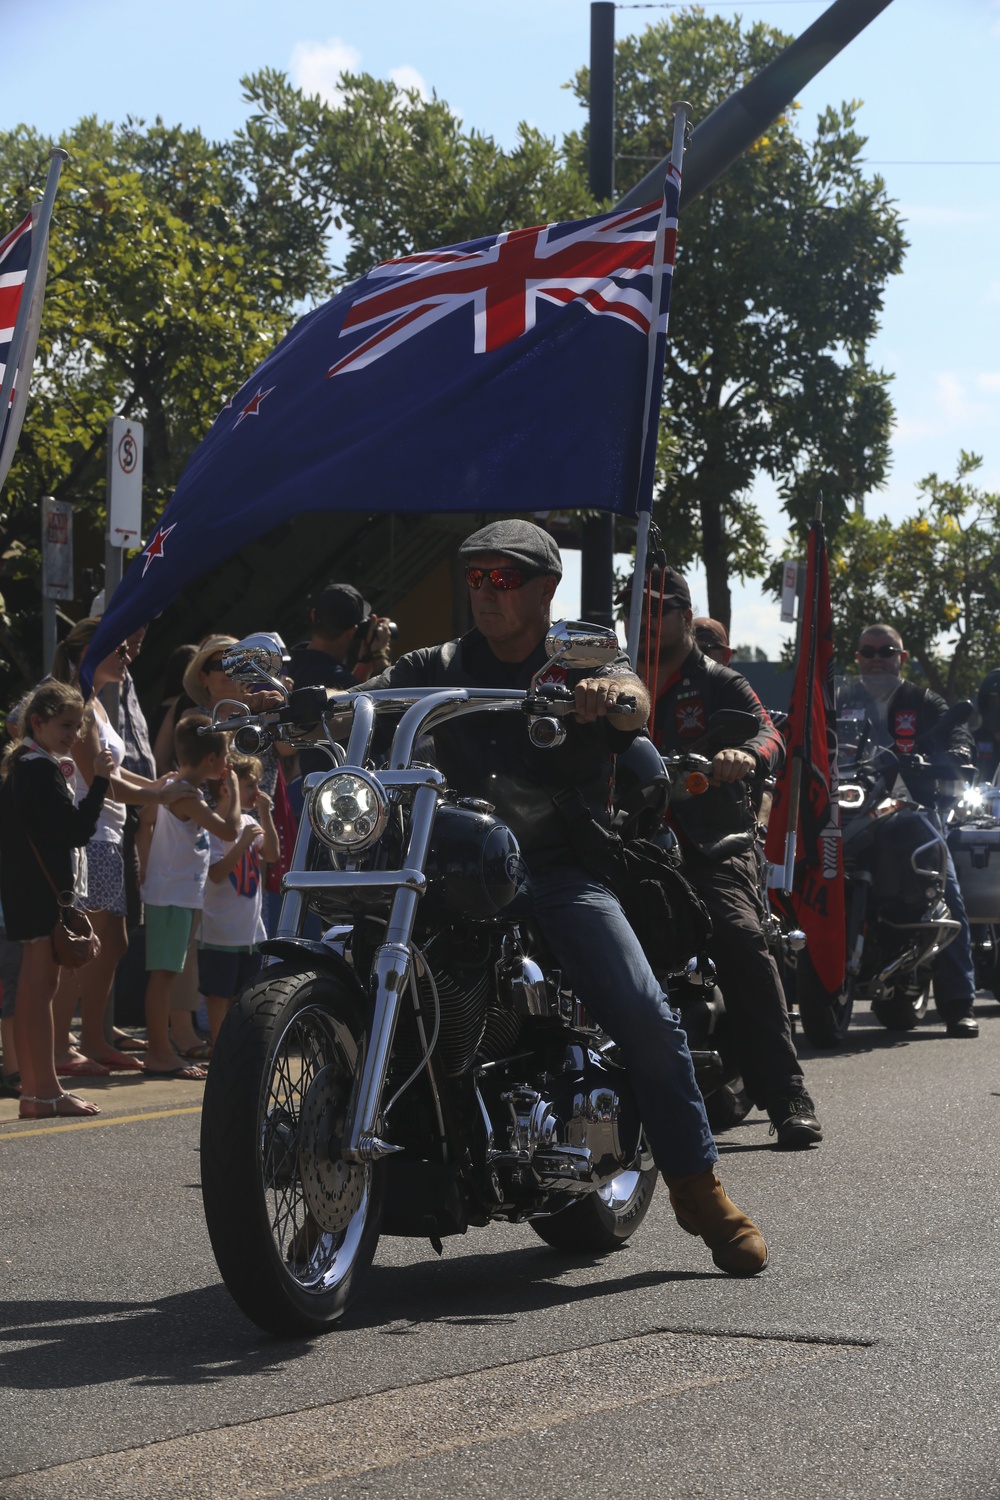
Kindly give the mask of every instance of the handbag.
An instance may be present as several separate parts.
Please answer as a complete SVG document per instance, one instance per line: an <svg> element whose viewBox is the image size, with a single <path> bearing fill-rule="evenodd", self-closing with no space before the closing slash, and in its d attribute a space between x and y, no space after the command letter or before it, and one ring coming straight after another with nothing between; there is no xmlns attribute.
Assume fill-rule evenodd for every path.
<svg viewBox="0 0 1000 1500"><path fill-rule="evenodd" d="M97 957L101 949L100 941L86 913L74 907L72 893L60 894L34 843L29 836L28 841L38 863L55 895L59 914L51 934L51 949L56 965L74 969L82 967Z"/></svg>

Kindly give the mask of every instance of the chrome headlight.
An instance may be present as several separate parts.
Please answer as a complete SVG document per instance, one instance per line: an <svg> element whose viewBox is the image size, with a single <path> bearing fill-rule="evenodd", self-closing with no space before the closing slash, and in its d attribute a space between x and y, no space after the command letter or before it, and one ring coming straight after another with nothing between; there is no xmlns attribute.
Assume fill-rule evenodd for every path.
<svg viewBox="0 0 1000 1500"><path fill-rule="evenodd" d="M330 848L349 853L363 850L380 839L388 821L389 805L384 791L375 779L361 770L335 770L311 792L309 800L309 818L316 835Z"/></svg>

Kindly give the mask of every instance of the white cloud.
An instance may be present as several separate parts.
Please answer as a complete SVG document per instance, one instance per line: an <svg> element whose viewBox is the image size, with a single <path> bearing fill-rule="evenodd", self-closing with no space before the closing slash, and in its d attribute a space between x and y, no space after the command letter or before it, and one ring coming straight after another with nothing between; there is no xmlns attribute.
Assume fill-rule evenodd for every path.
<svg viewBox="0 0 1000 1500"><path fill-rule="evenodd" d="M894 439L898 444L967 431L969 427L987 417L988 409L970 394L964 381L955 372L943 371L936 375L931 392L931 407L918 415L898 421L894 429ZM979 376L976 383L981 390L992 392L993 386L987 383L997 378L991 375Z"/></svg>
<svg viewBox="0 0 1000 1500"><path fill-rule="evenodd" d="M423 99L427 100L431 95L425 80L418 70L410 65L403 65L390 70L389 77L397 86L403 89L415 89Z"/></svg>
<svg viewBox="0 0 1000 1500"><path fill-rule="evenodd" d="M310 96L318 94L326 103L336 105L341 100L340 81L342 73L356 71L361 61L361 53L357 48L337 37L333 37L324 42L298 42L293 48L290 67L292 82Z"/></svg>

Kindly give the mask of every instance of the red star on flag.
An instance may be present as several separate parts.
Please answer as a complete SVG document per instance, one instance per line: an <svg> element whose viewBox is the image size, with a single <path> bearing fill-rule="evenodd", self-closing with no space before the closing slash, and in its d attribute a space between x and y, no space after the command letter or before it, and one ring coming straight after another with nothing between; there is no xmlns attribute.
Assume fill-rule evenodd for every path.
<svg viewBox="0 0 1000 1500"><path fill-rule="evenodd" d="M240 424L245 417L258 415L261 401L274 390L274 386L265 390L258 388L256 393L242 410L234 423L234 427Z"/></svg>
<svg viewBox="0 0 1000 1500"><path fill-rule="evenodd" d="M144 577L152 561L157 558L162 558L164 554L164 543L167 537L175 529L177 522L165 528L159 527L150 543L142 555L146 559L142 576Z"/></svg>

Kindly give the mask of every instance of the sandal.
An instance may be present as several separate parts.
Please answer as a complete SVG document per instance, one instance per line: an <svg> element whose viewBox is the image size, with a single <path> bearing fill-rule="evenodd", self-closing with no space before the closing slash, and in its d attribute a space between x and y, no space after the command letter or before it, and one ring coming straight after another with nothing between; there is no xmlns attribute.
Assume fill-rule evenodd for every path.
<svg viewBox="0 0 1000 1500"><path fill-rule="evenodd" d="M148 1041L143 1038L134 1036L129 1033L115 1029L113 1036L113 1045L116 1050L122 1053L138 1053L145 1052L148 1048Z"/></svg>
<svg viewBox="0 0 1000 1500"><path fill-rule="evenodd" d="M41 1120L59 1117L61 1118L85 1117L101 1113L99 1107L72 1093L63 1092L51 1098L21 1095L18 1119L24 1120ZM37 1114L25 1114L23 1107L26 1103L45 1107L45 1112ZM72 1106L84 1106L83 1108L65 1107L67 1101L72 1101Z"/></svg>
<svg viewBox="0 0 1000 1500"><path fill-rule="evenodd" d="M179 1049L178 1055L187 1061L200 1063L206 1062L211 1058L212 1046L210 1042L201 1042L187 1049Z"/></svg>
<svg viewBox="0 0 1000 1500"><path fill-rule="evenodd" d="M73 1057L67 1062L56 1065L56 1073L58 1077L101 1077L106 1076L111 1072L111 1068L87 1056Z"/></svg>

